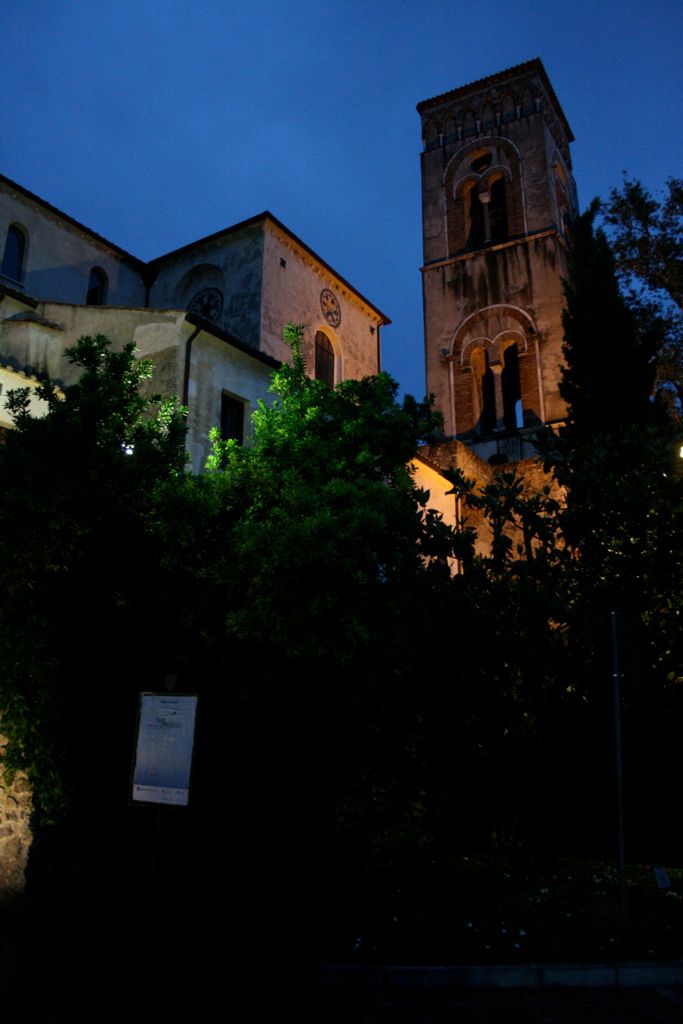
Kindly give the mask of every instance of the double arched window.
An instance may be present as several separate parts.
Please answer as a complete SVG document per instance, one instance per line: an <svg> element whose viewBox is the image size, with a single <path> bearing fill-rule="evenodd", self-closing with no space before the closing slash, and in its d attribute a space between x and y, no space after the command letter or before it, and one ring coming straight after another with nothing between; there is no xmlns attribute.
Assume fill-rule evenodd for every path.
<svg viewBox="0 0 683 1024"><path fill-rule="evenodd" d="M26 237L23 231L16 225L11 225L8 230L0 273L6 278L18 283L23 281L26 244Z"/></svg>
<svg viewBox="0 0 683 1024"><path fill-rule="evenodd" d="M475 428L476 434L484 436L501 430L514 431L524 426L521 390L518 344L513 341L501 349L476 346L472 352L470 363L474 390L473 403L476 419Z"/></svg>
<svg viewBox="0 0 683 1024"><path fill-rule="evenodd" d="M498 137L491 137L484 146L471 143L462 147L451 160L445 173L447 246L449 255L475 251L497 244L503 243L524 233L526 229L520 183L521 175L518 154L509 141Z"/></svg>

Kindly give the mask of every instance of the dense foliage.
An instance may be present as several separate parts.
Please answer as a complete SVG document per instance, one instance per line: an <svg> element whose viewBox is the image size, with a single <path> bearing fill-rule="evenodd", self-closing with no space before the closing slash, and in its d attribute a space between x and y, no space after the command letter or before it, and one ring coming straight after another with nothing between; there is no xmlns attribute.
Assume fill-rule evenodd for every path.
<svg viewBox="0 0 683 1024"><path fill-rule="evenodd" d="M166 680L201 695L194 810L208 830L215 827L214 808L222 778L236 828L233 855L242 864L279 859L301 867L355 844L357 858L365 862L405 841L418 845L426 838L420 700L415 680L435 658L447 621L454 538L416 487L406 466L419 440L439 423L429 402L396 404L397 385L386 375L344 383L334 390L306 377L300 350L300 328L289 328L294 360L273 376L274 403L260 406L254 417L255 441L250 449L217 440L207 473L196 477L184 471L182 415L174 405L148 402L139 393L150 367L135 361L131 346L116 354L104 338L82 339L68 357L83 367L82 377L60 397L50 384L41 389L50 409L42 420L28 416L25 394L14 396L16 427L0 450L2 551L6 584L0 599L0 713L8 742L5 769L27 769L43 820L81 821L82 829L92 829L94 808L119 825L127 800L137 692L163 687Z"/></svg>
<svg viewBox="0 0 683 1024"><path fill-rule="evenodd" d="M422 696L416 683L433 657L452 582L447 560L453 555L454 535L426 505L427 496L416 488L407 465L421 436L432 432L437 421L429 403L396 402L397 385L385 374L343 383L333 390L306 376L300 352L301 328L290 327L286 336L293 348L293 361L273 376L274 403L254 413L254 444L249 449L217 440L202 487L217 510L209 531L211 550L192 570L194 593L209 572L208 586L197 607L213 608L211 658L225 679L206 696L214 708L239 724L228 757L238 775L241 764L251 764L249 785L236 788L231 797L247 842L244 856L297 864L302 872L325 863L330 872L350 843L362 862L403 842L420 844L425 834L419 721Z"/></svg>
<svg viewBox="0 0 683 1024"><path fill-rule="evenodd" d="M51 814L63 811L77 789L108 782L100 767L108 758L126 773L129 751L116 751L116 737L128 723L120 698L131 678L143 679L150 660L149 642L140 643L146 624L154 622L155 585L150 576L147 525L155 505L156 488L161 481L180 478L184 465L184 419L174 402L143 398L140 386L151 376L151 365L134 359L132 344L119 353L111 351L106 338L83 338L65 356L83 369L79 381L60 392L48 382L39 389L49 408L46 416L34 419L28 412L28 389L16 390L10 400L16 424L0 449L0 559L4 568L0 607L0 719L9 741L4 766L11 772L20 767L28 770L37 803Z"/></svg>
<svg viewBox="0 0 683 1024"><path fill-rule="evenodd" d="M639 181L625 177L620 188L613 188L606 203L601 204L601 210L613 249L620 280L628 295L630 306L642 323L651 327L657 321L663 340L657 353L656 368L657 386L661 396L679 418L683 410L683 179L669 178L663 197L650 194Z"/></svg>
<svg viewBox="0 0 683 1024"><path fill-rule="evenodd" d="M648 318L620 293L612 252L602 231L594 229L595 206L575 222L566 293L564 363L560 391L568 406L565 424L556 432L547 432L537 440L550 481L544 493L528 488L522 475L504 470L480 493L459 476L453 480L464 501L486 517L492 540L490 554L480 562L490 587L500 588L510 631L497 647L498 663L513 660L530 731L520 750L519 769L526 763L533 785L545 787L545 807L534 825L527 799L514 831L521 838L531 825L540 847L615 850L614 721L612 690L611 611L621 623L618 648L625 685L623 702L628 836L631 856L680 856L683 834L669 811L672 779L682 780L683 766L676 738L681 713L683 580L683 490L679 457L680 431L665 402L655 394L656 363L666 341L659 317ZM508 822L519 809L509 800L504 808ZM542 755L534 764L528 757L535 749Z"/></svg>

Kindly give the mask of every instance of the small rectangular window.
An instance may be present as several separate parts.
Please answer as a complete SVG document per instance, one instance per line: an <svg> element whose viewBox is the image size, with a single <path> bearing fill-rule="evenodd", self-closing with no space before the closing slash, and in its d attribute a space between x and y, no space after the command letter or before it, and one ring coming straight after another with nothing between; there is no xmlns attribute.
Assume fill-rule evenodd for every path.
<svg viewBox="0 0 683 1024"><path fill-rule="evenodd" d="M244 425L245 403L239 399L223 391L221 398L220 434L223 440L233 439L242 446L244 438Z"/></svg>

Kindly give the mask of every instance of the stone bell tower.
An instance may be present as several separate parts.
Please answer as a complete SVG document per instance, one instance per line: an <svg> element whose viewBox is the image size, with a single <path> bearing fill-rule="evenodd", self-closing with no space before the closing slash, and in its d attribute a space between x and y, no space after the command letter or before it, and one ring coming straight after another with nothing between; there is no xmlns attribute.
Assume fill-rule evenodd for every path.
<svg viewBox="0 0 683 1024"><path fill-rule="evenodd" d="M534 453L528 438L540 424L562 420L564 408L558 389L561 362L563 294L561 280L566 273L567 243L577 205L569 148L573 135L540 60L536 59L420 103L417 108L422 120L423 287L427 392L432 392L445 419L445 434L466 444L483 460L518 460Z"/></svg>

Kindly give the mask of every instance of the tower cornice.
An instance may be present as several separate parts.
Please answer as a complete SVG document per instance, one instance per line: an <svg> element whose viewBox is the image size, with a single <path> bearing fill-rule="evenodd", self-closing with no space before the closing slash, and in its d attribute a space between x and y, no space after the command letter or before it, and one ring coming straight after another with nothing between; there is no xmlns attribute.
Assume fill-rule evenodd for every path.
<svg viewBox="0 0 683 1024"><path fill-rule="evenodd" d="M499 84L509 84L512 78L521 78L525 75L534 73L538 75L546 91L569 142L575 141L573 133L546 72L542 62L538 57L507 69L474 81L465 85L422 101L417 104L417 110L421 115L429 112L433 112L457 100L493 87Z"/></svg>

